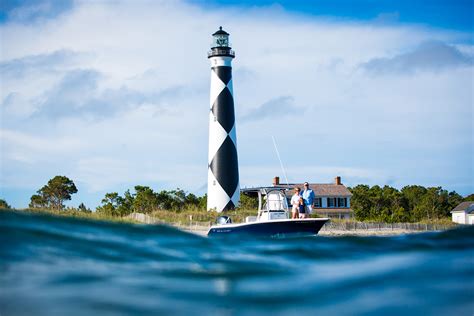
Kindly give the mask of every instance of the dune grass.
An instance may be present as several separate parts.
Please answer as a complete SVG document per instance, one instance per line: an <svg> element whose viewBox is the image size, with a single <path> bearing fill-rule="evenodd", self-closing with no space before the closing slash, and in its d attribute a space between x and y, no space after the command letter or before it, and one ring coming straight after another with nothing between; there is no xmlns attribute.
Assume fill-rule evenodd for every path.
<svg viewBox="0 0 474 316"><path fill-rule="evenodd" d="M230 216L234 222L244 222L246 216L256 215L256 210L237 210L220 213L212 211L209 212L205 210L196 208L186 208L182 210L156 210L148 214L150 216L155 220L159 222L175 225L188 225L192 223L203 225L209 225L215 222L216 218L222 215ZM121 217L103 213L104 212L88 212L80 211L76 209L69 208L64 210L44 209L23 209L19 210L7 209L1 209L1 211L8 211L25 212L33 214L40 214L94 220L127 223L141 223L131 218L126 216Z"/></svg>
<svg viewBox="0 0 474 316"><path fill-rule="evenodd" d="M58 216L65 217L71 217L76 218L93 220L114 222L125 223L139 223L131 218L113 216L101 213L95 212L86 212L75 210L69 210L71 209L63 210L41 209L1 209L1 211L12 211L25 213L38 214Z"/></svg>
<svg viewBox="0 0 474 316"><path fill-rule="evenodd" d="M234 223L238 223L245 222L246 216L256 216L256 210L252 210L238 209L221 213L213 211L208 211L194 207L188 207L181 210L156 210L148 214L155 221L159 223L163 223L176 226L186 226L190 225L209 226L213 224L218 217L223 215L230 216ZM92 212L82 211L72 208L68 208L64 210L40 209L24 209L20 210L6 209L0 209L0 211L9 211L26 212L34 214L41 214L84 219L122 223L140 224L142 223L127 216L120 217L99 212ZM414 224L418 224L437 225L443 227L453 227L458 225L449 218L434 220L424 220ZM370 221L361 222L354 219L331 219L331 222L337 225L349 225L357 223L377 223ZM314 213L311 217L318 217ZM384 224L390 225L388 222Z"/></svg>
<svg viewBox="0 0 474 316"><path fill-rule="evenodd" d="M245 221L245 217L249 216L256 215L256 210L245 210L239 209L231 211L220 213L213 211L207 211L202 209L192 208L188 208L183 210L157 210L149 214L156 219L162 222L173 224L183 225L192 223L211 224L215 222L216 218L223 215L230 216L233 222L241 222Z"/></svg>

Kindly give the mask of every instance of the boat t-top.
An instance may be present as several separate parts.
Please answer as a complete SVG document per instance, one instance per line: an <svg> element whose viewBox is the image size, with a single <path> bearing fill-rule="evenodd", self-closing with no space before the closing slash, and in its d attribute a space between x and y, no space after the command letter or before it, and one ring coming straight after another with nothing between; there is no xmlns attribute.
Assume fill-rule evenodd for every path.
<svg viewBox="0 0 474 316"><path fill-rule="evenodd" d="M217 220L215 225L211 226L207 236L221 236L233 234L244 234L274 237L297 235L316 235L322 227L329 219L327 218L312 218L290 219L288 201L286 195L288 188L284 187L273 186L271 187L262 187L247 189L242 189L241 192L249 196L258 196L258 209L257 216L247 216L244 223L232 223L231 217L225 216L220 216Z"/></svg>

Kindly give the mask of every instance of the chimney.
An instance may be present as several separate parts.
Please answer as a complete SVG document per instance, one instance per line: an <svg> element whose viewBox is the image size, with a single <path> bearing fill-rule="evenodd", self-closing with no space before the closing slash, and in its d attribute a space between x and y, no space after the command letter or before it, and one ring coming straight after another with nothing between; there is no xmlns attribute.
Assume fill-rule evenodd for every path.
<svg viewBox="0 0 474 316"><path fill-rule="evenodd" d="M338 177L335 177L335 184L338 185L342 185L341 181L341 177L340 176L336 176Z"/></svg>
<svg viewBox="0 0 474 316"><path fill-rule="evenodd" d="M280 180L278 176L277 176L273 178L273 186L279 185L280 184L279 181Z"/></svg>

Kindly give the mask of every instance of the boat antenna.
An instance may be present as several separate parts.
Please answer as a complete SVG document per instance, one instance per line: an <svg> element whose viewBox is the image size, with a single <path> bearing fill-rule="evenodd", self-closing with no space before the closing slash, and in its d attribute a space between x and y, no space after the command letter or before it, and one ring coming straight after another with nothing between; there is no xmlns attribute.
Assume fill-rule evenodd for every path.
<svg viewBox="0 0 474 316"><path fill-rule="evenodd" d="M277 146L274 136L272 134L272 138L275 150L280 163L281 168L285 177L286 183L288 186L289 184L288 179L284 168L283 165L279 152Z"/></svg>

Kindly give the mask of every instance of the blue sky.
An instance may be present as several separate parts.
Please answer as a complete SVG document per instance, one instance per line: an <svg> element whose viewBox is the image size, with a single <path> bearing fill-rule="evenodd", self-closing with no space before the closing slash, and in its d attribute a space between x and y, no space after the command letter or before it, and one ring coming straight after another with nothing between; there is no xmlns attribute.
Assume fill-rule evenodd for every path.
<svg viewBox="0 0 474 316"><path fill-rule="evenodd" d="M330 182L339 174L346 185L367 184L391 185L399 188L409 184L439 186L466 195L474 192L473 67L473 1L317 1L192 1L3 1L0 5L1 54L0 65L1 154L0 197L16 207L26 207L30 196L55 175L65 175L74 180L80 191L68 205L97 206L106 192L123 192L137 184L152 186L155 190L180 188L199 194L205 193L207 169L207 141L209 85L209 65L206 57L211 35L221 24L229 32L237 56L233 63L233 73L241 186L266 185L277 175L284 178L270 138L275 137L290 181Z"/></svg>
<svg viewBox="0 0 474 316"><path fill-rule="evenodd" d="M442 28L471 31L473 27L474 3L470 0L462 0L448 1L444 0L416 1L366 0L355 1L351 0L285 0L281 1L265 0L242 1L236 0L192 0L187 2L212 10L228 7L246 8L272 6L278 7L287 12L334 19L367 20L377 20L392 23L413 23ZM11 18L11 13L23 6L47 3L49 7L47 11L37 12L28 16L30 20L45 16L51 18L74 8L74 0L38 1L5 0L0 5L0 20L3 24Z"/></svg>
<svg viewBox="0 0 474 316"><path fill-rule="evenodd" d="M435 27L472 31L473 27L473 2L468 0L446 1L447 0L415 1L367 0L350 1L352 0L289 0L279 1L265 0L247 1L227 0L223 1L215 0L193 0L191 2L211 8L216 8L222 6L248 7L261 6L281 6L282 10L289 12L341 20L345 19L356 20L377 20L388 23L411 23L427 25Z"/></svg>

